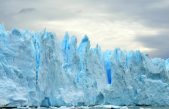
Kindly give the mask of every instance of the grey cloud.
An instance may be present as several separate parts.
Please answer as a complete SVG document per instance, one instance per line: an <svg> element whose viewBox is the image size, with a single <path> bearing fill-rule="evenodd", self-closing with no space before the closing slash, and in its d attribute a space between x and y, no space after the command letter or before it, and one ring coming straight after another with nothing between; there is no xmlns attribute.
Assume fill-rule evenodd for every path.
<svg viewBox="0 0 169 109"><path fill-rule="evenodd" d="M140 36L135 39L135 41L140 42L144 46L153 50L152 52L149 52L150 56L155 57L159 57L168 58L169 56L169 32L163 32L165 33L160 33L156 35L152 36Z"/></svg>
<svg viewBox="0 0 169 109"><path fill-rule="evenodd" d="M64 8L72 4L67 4L64 1L63 3L59 3L62 1L56 0L49 0L51 1L45 0L3 0L5 1L0 0L0 23L4 23L7 27L8 28L17 27L22 28L27 27L37 21L43 21L60 20L64 20L74 18L77 16L76 12L72 11L72 9L66 10L66 8ZM23 22L23 18L25 22ZM24 7L26 6L27 8ZM34 28L33 26L32 29ZM63 4L65 3L65 5Z"/></svg>
<svg viewBox="0 0 169 109"><path fill-rule="evenodd" d="M36 10L35 8L24 8L20 10L19 13L25 13L37 11Z"/></svg>
<svg viewBox="0 0 169 109"><path fill-rule="evenodd" d="M99 16L96 15L98 13L107 13L109 16L109 20L113 21L120 20L124 20L129 19L133 21L134 22L139 22L151 27L154 28L154 27L159 28L169 28L169 2L167 5L167 0L162 0L164 1L158 0L107 0L83 0L85 1L71 0L68 1L64 0L61 1L57 0L49 0L51 1L45 0L28 0L30 1L22 0L6 0L9 2L2 1L3 9L5 11L13 12L13 10L19 10L21 14L22 13L30 12L34 11L34 7L39 10L37 11L35 15L31 15L36 18L46 20L57 20L72 19L81 17L82 14L83 18L85 13L90 13L90 15L94 15L95 15L97 16L93 18L93 20L96 20L102 17L107 20L108 19L104 16ZM89 15L88 17L84 17L90 19L92 18ZM25 4L29 8L24 8ZM23 16L17 16L20 18Z"/></svg>
<svg viewBox="0 0 169 109"><path fill-rule="evenodd" d="M169 27L169 2L168 4L163 1L155 0L136 0L138 1L132 0L105 0L107 1L99 0L84 0L86 1L81 1L81 4L83 4L81 9L79 7L79 9L82 13L90 13L97 16L98 17L92 20L96 20L102 17L107 20L105 16L98 16L95 14L100 13L107 14L110 21L115 22L113 21L120 20L130 20L134 22L138 22L143 24L144 25L149 26L152 28L156 27L157 28L164 28ZM75 6L79 4L79 3L74 2L70 5L75 4L72 6ZM67 6L66 4L65 8ZM71 0L74 1L76 0Z"/></svg>
<svg viewBox="0 0 169 109"><path fill-rule="evenodd" d="M167 2L166 0L162 1L158 0L126 0L113 0L109 1L104 3L106 3L104 7L108 9L106 10L113 14L119 13L121 14L120 18L124 20L127 19L132 19L133 22L139 22L144 24L145 25L149 26L153 28L169 28L169 1L167 5L166 1Z"/></svg>

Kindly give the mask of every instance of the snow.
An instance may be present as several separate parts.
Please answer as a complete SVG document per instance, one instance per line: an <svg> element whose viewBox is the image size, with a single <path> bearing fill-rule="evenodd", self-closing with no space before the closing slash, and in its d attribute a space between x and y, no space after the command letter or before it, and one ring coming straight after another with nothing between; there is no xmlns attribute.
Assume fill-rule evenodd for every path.
<svg viewBox="0 0 169 109"><path fill-rule="evenodd" d="M89 39L86 35L82 40L78 46L76 36L70 36L67 32L62 42L59 40L54 33L45 31L39 32L33 32L24 30L16 29L9 31L5 30L4 26L0 24L0 106L82 106L105 105L169 105L169 59L166 60L158 58L151 58L139 51L124 51L118 48L113 51L107 51L103 52L98 44L95 48L91 48Z"/></svg>

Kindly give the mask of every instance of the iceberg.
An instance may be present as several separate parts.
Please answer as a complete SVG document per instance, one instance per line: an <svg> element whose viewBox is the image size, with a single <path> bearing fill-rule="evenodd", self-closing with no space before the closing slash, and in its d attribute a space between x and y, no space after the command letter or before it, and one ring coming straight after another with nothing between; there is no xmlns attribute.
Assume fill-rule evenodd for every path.
<svg viewBox="0 0 169 109"><path fill-rule="evenodd" d="M45 30L40 32L34 32L26 30L16 29L12 29L11 31L7 31L3 25L0 25L0 106L7 106L11 107L24 106L80 106L103 105L169 105L169 59L152 58L139 51L125 51L117 48L112 51L102 51L98 44L95 48L91 48L89 38L85 35L80 44L77 44L77 40L75 36L71 36L67 33L62 41L58 39L54 33Z"/></svg>

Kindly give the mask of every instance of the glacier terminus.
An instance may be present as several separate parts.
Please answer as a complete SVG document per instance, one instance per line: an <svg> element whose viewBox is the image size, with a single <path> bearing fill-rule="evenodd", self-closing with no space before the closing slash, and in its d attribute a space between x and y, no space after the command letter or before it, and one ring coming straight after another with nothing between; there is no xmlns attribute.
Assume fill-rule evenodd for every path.
<svg viewBox="0 0 169 109"><path fill-rule="evenodd" d="M62 41L57 38L54 33L45 31L39 32L34 32L26 30L16 29L12 29L11 31L7 31L3 25L0 25L0 106L73 106L107 105L169 105L169 59L152 58L139 51L127 51L117 48L112 51L102 51L99 45L94 48L90 47L90 42L88 36L84 36L79 45L75 36L71 36L67 33Z"/></svg>

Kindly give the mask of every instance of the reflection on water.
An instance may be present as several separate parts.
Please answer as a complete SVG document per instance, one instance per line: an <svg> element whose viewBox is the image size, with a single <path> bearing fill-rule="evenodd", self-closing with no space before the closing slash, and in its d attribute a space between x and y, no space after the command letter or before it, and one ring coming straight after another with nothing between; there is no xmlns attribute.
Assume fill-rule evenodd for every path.
<svg viewBox="0 0 169 109"><path fill-rule="evenodd" d="M58 107L35 107L37 108L33 107L25 107L11 108L8 107L8 108L3 107L5 108L0 107L0 109L169 109L169 105L168 107L164 107L156 106L157 107L153 106L155 107L149 106L117 106L107 105L103 105L101 106L92 106L86 107L88 106L74 107L68 107L64 106Z"/></svg>

